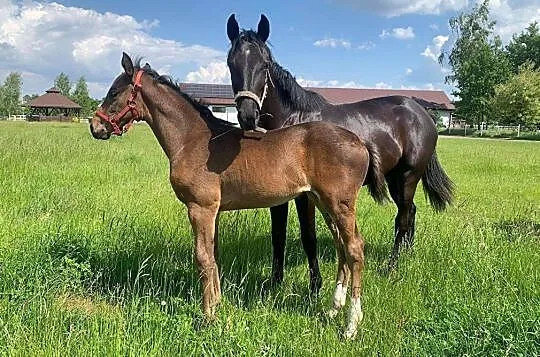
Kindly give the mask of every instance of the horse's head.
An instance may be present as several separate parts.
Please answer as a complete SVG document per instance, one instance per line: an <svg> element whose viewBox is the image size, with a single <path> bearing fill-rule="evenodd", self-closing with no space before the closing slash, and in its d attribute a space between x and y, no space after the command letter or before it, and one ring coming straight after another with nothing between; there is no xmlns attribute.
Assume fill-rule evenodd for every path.
<svg viewBox="0 0 540 357"><path fill-rule="evenodd" d="M231 48L228 54L227 62L231 74L232 86L235 96L235 100L238 112L238 120L241 127L245 130L252 130L256 128L259 120L259 116L269 83L271 80L269 70L272 59L270 52L265 43L269 36L270 29L268 19L263 15L261 15L257 32L249 30L240 32L238 24L233 13L229 18L227 24L227 33L231 43Z"/></svg>
<svg viewBox="0 0 540 357"><path fill-rule="evenodd" d="M141 119L146 107L139 95L141 84L142 70L135 68L131 59L126 53L124 53L121 62L124 72L115 79L103 102L96 112L90 123L90 129L94 138L104 140L109 139L111 135L120 135L127 130L133 121Z"/></svg>

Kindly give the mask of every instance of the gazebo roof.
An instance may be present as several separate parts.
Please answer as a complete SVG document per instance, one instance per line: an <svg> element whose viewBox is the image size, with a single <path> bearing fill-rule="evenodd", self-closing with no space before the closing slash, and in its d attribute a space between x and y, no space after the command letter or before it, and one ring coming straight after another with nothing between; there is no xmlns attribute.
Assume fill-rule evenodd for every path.
<svg viewBox="0 0 540 357"><path fill-rule="evenodd" d="M68 98L60 94L60 91L56 87L52 87L44 94L34 99L28 103L28 106L34 108L50 108L73 109L79 109L82 107Z"/></svg>

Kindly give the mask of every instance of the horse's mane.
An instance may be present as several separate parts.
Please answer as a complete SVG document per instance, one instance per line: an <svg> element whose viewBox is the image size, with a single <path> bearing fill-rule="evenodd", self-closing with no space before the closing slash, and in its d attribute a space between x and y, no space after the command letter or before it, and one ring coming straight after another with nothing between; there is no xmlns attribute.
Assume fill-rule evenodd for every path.
<svg viewBox="0 0 540 357"><path fill-rule="evenodd" d="M234 124L216 117L213 114L207 106L200 103L200 102L181 90L179 85L171 76L165 75L161 75L147 64L143 66L140 64L143 58L137 58L135 62L135 70L142 70L157 82L170 88L179 95L183 97L192 107L196 109L204 120L214 129L221 129L233 127L237 127Z"/></svg>
<svg viewBox="0 0 540 357"><path fill-rule="evenodd" d="M279 65L274 59L269 47L259 37L255 31L251 30L242 30L238 37L232 43L229 55L234 51L238 50L239 44L243 41L249 42L257 47L263 56L268 58L270 65L270 74L280 100L289 108L293 110L312 111L319 110L328 103L321 95L312 91L302 88L297 82L295 78L290 72Z"/></svg>

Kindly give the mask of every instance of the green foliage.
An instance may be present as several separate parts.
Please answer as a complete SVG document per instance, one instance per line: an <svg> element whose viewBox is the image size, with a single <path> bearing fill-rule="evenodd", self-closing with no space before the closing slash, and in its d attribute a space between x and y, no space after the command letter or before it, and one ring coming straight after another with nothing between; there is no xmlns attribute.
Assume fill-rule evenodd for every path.
<svg viewBox="0 0 540 357"><path fill-rule="evenodd" d="M526 63L520 67L518 74L514 76L506 82L497 86L495 90L495 94L491 101L491 106L493 110L493 114L500 124L517 125L519 124L528 127L533 127L540 124L540 69L535 69L533 63Z"/></svg>
<svg viewBox="0 0 540 357"><path fill-rule="evenodd" d="M71 99L82 107L81 112L82 116L88 116L92 114L97 108L97 101L91 98L89 94L87 85L86 81L84 77L80 77L71 96Z"/></svg>
<svg viewBox="0 0 540 357"><path fill-rule="evenodd" d="M356 342L344 342L340 337L347 311L331 321L323 317L332 300L337 259L332 239L319 214L317 220L320 263L324 284L319 297L309 297L306 259L299 240L299 227L295 212L290 211L284 285L270 289L271 259L270 219L268 209L221 213L219 262L223 299L214 322L206 325L201 319L199 281L193 262L193 238L185 207L177 201L168 181L168 161L146 125L136 125L127 135L104 142L91 139L86 124L4 123L0 123L1 164L0 207L0 356L186 356L195 355L238 356L504 356L540 356L540 186L538 182L540 147L538 143L492 140L440 138L437 147L439 159L458 187L456 204L441 215L429 208L419 187L415 202L417 209L415 248L403 251L398 270L388 275L383 268L391 251L395 205L377 206L363 189L357 201L358 224L366 240L363 300L364 316Z"/></svg>
<svg viewBox="0 0 540 357"><path fill-rule="evenodd" d="M61 72L56 78L54 84L57 89L59 89L60 93L64 96L69 98L72 86L72 85L69 79L68 75L63 72Z"/></svg>
<svg viewBox="0 0 540 357"><path fill-rule="evenodd" d="M449 53L443 52L439 59L441 63L447 61L452 69L452 73L446 77L447 83L453 84L458 88L454 94L460 98L456 114L471 124L477 124L487 120L489 108L489 100L493 96L496 85L504 82L511 74L509 61L504 53L500 39L492 34L495 22L490 20L489 13L489 1L485 0L480 4L475 6L470 13L463 13L450 19L449 24L452 31L457 37L455 42Z"/></svg>
<svg viewBox="0 0 540 357"><path fill-rule="evenodd" d="M22 112L21 105L21 98L22 78L20 73L16 72L13 72L8 75L3 84L0 88L0 115L7 116L16 114L20 114Z"/></svg>
<svg viewBox="0 0 540 357"><path fill-rule="evenodd" d="M506 51L509 59L516 74L518 72L520 67L528 62L533 63L535 69L540 69L540 30L537 22L533 22L528 26L526 30L517 35L513 36L511 41L506 47Z"/></svg>

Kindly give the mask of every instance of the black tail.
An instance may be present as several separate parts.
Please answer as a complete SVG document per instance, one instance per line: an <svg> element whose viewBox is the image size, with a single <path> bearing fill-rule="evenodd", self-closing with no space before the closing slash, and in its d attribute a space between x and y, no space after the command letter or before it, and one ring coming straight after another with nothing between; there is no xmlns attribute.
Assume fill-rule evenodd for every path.
<svg viewBox="0 0 540 357"><path fill-rule="evenodd" d="M423 188L427 199L429 199L430 203L435 210L440 212L446 209L452 202L454 198L454 184L444 171L437 158L436 152L434 152L422 177Z"/></svg>
<svg viewBox="0 0 540 357"><path fill-rule="evenodd" d="M369 166L366 179L368 184L367 184L370 194L377 203L381 204L389 199L388 194L387 188L384 175L381 169L381 160L379 152L376 147L372 144L367 142L363 142L369 152L370 160Z"/></svg>

